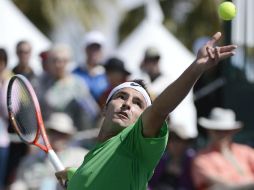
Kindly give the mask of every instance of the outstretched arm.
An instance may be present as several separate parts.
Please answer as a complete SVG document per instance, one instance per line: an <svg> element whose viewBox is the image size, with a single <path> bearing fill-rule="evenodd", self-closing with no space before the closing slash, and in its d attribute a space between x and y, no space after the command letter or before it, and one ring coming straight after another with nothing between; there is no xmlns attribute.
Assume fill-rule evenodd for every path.
<svg viewBox="0 0 254 190"><path fill-rule="evenodd" d="M183 100L195 83L204 72L214 66L218 64L219 61L229 57L235 54L234 50L236 49L236 45L231 45L218 47L214 47L221 37L221 33L217 32L199 51L194 62L182 73L178 79L177 79L164 90L155 100L152 105L145 110L142 117L143 123L143 135L146 137L153 137L157 136L164 121L170 112L174 110L177 105Z"/></svg>

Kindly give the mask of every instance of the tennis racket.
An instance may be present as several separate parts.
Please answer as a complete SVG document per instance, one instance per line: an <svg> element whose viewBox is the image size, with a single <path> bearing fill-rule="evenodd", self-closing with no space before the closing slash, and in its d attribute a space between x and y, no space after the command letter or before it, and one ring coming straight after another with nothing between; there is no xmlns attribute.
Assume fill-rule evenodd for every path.
<svg viewBox="0 0 254 190"><path fill-rule="evenodd" d="M50 161L54 167L57 172L65 169L63 165L54 151L51 146L47 136L42 117L39 103L36 95L32 86L28 80L23 76L18 74L13 76L10 80L8 84L7 95L7 104L9 119L16 132L20 138L24 143L34 145L38 147L42 150L47 153Z"/></svg>

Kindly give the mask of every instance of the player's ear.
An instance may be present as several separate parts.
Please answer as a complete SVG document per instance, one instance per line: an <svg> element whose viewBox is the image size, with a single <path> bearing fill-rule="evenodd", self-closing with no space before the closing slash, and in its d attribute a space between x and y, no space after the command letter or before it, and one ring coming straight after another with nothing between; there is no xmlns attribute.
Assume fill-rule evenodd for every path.
<svg viewBox="0 0 254 190"><path fill-rule="evenodd" d="M104 117L106 115L107 105L108 104L104 105L103 110L102 108L101 115Z"/></svg>

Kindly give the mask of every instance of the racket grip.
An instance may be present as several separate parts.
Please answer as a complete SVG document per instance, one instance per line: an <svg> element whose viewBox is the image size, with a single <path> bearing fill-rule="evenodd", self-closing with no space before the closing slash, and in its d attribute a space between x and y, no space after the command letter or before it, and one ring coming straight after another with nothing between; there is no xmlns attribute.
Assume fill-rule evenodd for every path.
<svg viewBox="0 0 254 190"><path fill-rule="evenodd" d="M60 160L54 151L55 150L49 150L48 152L48 156L50 161L54 167L56 171L61 171L65 169L65 168Z"/></svg>

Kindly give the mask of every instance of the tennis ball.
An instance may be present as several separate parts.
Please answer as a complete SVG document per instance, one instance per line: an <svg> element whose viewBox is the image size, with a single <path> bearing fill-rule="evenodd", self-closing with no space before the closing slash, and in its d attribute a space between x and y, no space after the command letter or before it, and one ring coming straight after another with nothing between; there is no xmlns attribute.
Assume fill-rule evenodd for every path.
<svg viewBox="0 0 254 190"><path fill-rule="evenodd" d="M236 13L236 6L231 2L226 1L226 2L221 3L218 8L218 13L220 18L224 20L231 20L235 17Z"/></svg>
<svg viewBox="0 0 254 190"><path fill-rule="evenodd" d="M77 168L71 167L67 169L67 179L70 180L74 174L76 172Z"/></svg>

